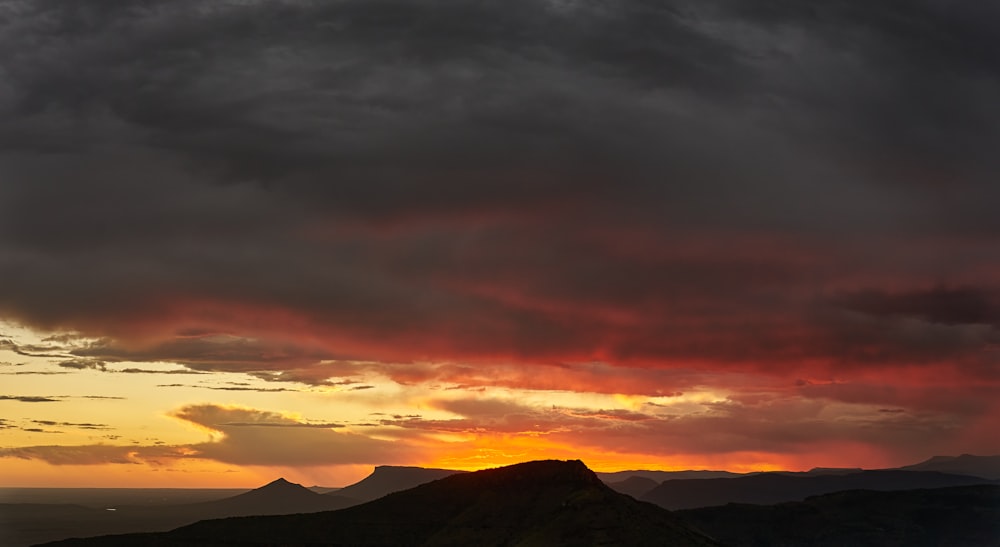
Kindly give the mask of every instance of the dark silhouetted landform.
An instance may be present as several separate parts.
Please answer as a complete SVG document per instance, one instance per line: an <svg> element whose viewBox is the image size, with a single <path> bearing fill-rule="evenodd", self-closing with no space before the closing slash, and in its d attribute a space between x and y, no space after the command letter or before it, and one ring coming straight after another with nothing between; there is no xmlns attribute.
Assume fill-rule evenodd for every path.
<svg viewBox="0 0 1000 547"><path fill-rule="evenodd" d="M453 475L406 491L395 493L365 504L334 512L268 517L250 517L203 521L168 533L116 536L59 542L62 546L79 546L298 545L399 546L434 545L546 545L719 546L717 542L694 530L670 512L612 491L580 461L537 461L491 470Z"/></svg>
<svg viewBox="0 0 1000 547"><path fill-rule="evenodd" d="M98 508L69 504L0 504L0 546L15 547L72 537L80 537L137 532L165 531L205 519L254 515L274 515L335 510L357 504L358 500L330 495L321 495L299 485L280 479L260 488L224 499L179 505L150 505Z"/></svg>
<svg viewBox="0 0 1000 547"><path fill-rule="evenodd" d="M67 504L20 503L0 504L0 547L18 547L70 537L82 537L124 533L165 531L202 520L237 516L274 515L327 511L349 507L460 472L461 471L414 467L377 466L371 475L348 487L336 489L314 487L307 488L281 478L257 489L224 498L190 503L155 503L154 498L166 493L176 497L178 493L153 489L136 491L136 496L125 496L116 489L95 489L93 493L83 495L70 488L64 496L78 502ZM87 495L103 502L98 508L84 503ZM123 498L129 502L127 506L110 503L114 498ZM211 491L195 491L201 497L211 496ZM221 490L227 495L233 491Z"/></svg>
<svg viewBox="0 0 1000 547"><path fill-rule="evenodd" d="M339 491L323 495L299 485L280 478L262 487L233 497L220 500L185 506L184 509L202 512L208 516L202 518L214 518L226 516L273 515L323 511L343 508L360 503L360 500L341 495Z"/></svg>
<svg viewBox="0 0 1000 547"><path fill-rule="evenodd" d="M183 498L193 501L213 495L210 491L162 492L155 489L120 492L113 490L84 493L71 488L64 498L74 503L0 503L0 546L17 547L65 538L141 532L163 532L199 521L226 517L320 512L344 508L396 492L440 478L466 476L460 471L411 467L379 466L367 478L342 489L305 488L281 479L257 489L234 496L231 491L217 491L226 498L178 505ZM717 506L732 502L766 504L804 500L808 497L853 489L878 490L909 490L997 482L987 479L1000 456L965 456L938 457L896 470L861 471L849 468L815 468L806 472L781 472L740 474L712 471L632 471L592 474L588 469L586 477L602 479L611 489L637 499L654 498L669 509ZM502 527L535 526L531 519L516 517L516 510L501 503L494 519L489 521L489 500L465 492L461 481L411 493L379 503L356 514L371 526L393 527L398 519L404 532L418 525L406 522L429 514L436 526L431 545L454 537L461 524L467 532L475 528L473 517L488 521L483 527L484 537L494 538ZM553 482L538 472L524 474L537 479L539 484L515 487L524 494L547 499L564 494L565 488L546 493ZM774 523L775 538L798 535L795 521L782 528ZM104 502L114 499L130 503L115 507L116 511L105 511L106 506L82 503L91 498ZM590 497L616 499L609 507L619 507L621 496L608 498L607 488L601 490L589 484ZM511 489L492 485L487 479L462 479L486 485L494 498ZM763 505L755 505L731 518L757 519ZM614 520L611 515L594 516L594 508L586 504L580 518ZM930 467L967 470L969 476L920 470ZM637 514L648 514L648 508L640 511L631 506L618 516L629 522ZM33 502L52 494L43 492L27 493L18 498L22 502ZM406 512L408 503L441 507L434 509L413 508L416 516L399 516ZM145 537L141 539L179 544L170 534ZM347 537L359 541L367 537L340 531L329 540ZM969 498L970 511L980 511L976 496ZM558 513L563 525L574 525L568 514ZM796 505L787 503L774 514L783 515ZM463 503L466 508L461 519L448 511L458 511ZM913 507L919 506L921 499L937 499L929 495L912 500ZM387 511L384 518L369 514L381 508ZM517 494L512 500L532 506ZM952 497L950 502L960 506L962 498ZM115 538L112 544L125 545L130 543ZM501 469L492 471L498 477L505 476ZM856 521L848 519L842 525L849 527ZM846 537L843 530L830 537ZM823 525L837 528L835 520ZM948 517L927 522L948 522ZM707 527L712 536L724 537ZM436 494L449 498L436 501ZM698 517L699 526L704 526L704 519Z"/></svg>
<svg viewBox="0 0 1000 547"><path fill-rule="evenodd" d="M769 504L803 500L808 497L840 491L860 489L884 491L971 485L989 483L988 479L976 477L935 472L892 470L875 470L844 474L797 474L780 472L766 473L726 479L685 479L666 481L644 495L641 499L671 510L716 506L730 503Z"/></svg>
<svg viewBox="0 0 1000 547"><path fill-rule="evenodd" d="M608 472L600 472L596 473L601 480L608 484L620 482L634 476L650 479L658 483L668 480L685 479L730 478L744 476L744 474L728 472L729 471L703 470L663 471L659 470L628 470L630 471Z"/></svg>
<svg viewBox="0 0 1000 547"><path fill-rule="evenodd" d="M606 482L607 485L617 492L631 496L638 499L658 486L658 482L649 478L637 476L633 476L619 482Z"/></svg>
<svg viewBox="0 0 1000 547"><path fill-rule="evenodd" d="M816 467L802 473L788 472L791 474L820 475L844 475L856 473L864 471L862 468L838 468Z"/></svg>
<svg viewBox="0 0 1000 547"><path fill-rule="evenodd" d="M996 480L1000 480L1000 455L988 456L977 456L964 454L959 456L935 456L923 462L903 467L900 469L918 471L934 471L975 476Z"/></svg>
<svg viewBox="0 0 1000 547"><path fill-rule="evenodd" d="M846 491L809 498L802 502L791 502L768 506L732 504L726 506L684 510L676 513L694 526L730 547L790 546L805 547L883 547L887 546L912 547L1000 547L1000 485L980 485L956 487L886 492L866 491Z"/></svg>
<svg viewBox="0 0 1000 547"><path fill-rule="evenodd" d="M333 492L327 495L351 498L363 501L370 501L392 493L412 488L426 483L462 472L454 470L399 466L376 466L372 474L356 483Z"/></svg>

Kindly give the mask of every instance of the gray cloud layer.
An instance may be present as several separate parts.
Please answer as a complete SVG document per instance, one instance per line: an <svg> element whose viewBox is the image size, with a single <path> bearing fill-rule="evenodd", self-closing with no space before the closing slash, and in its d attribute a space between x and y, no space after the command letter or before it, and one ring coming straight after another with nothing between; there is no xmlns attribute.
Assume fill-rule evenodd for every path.
<svg viewBox="0 0 1000 547"><path fill-rule="evenodd" d="M980 375L996 377L998 332L995 239L1000 236L997 146L1000 142L998 8L979 2L839 0L816 5L786 0L757 4L724 0L704 2L411 2L354 0L341 2L3 2L0 11L0 116L0 312L39 326L73 328L132 342L74 352L95 359L172 359L203 370L299 370L326 358L426 358L474 360L485 355L540 360L762 362L773 368L823 360L833 367L932 361L957 362ZM221 347L185 332L219 333L263 338Z"/></svg>

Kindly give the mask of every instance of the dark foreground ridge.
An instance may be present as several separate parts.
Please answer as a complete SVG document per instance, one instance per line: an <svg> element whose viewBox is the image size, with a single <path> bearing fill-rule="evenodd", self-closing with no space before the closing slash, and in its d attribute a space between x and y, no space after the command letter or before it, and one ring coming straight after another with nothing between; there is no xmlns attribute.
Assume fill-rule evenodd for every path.
<svg viewBox="0 0 1000 547"><path fill-rule="evenodd" d="M768 506L735 504L678 511L677 515L731 547L785 546L808 547L872 547L895 546L918 547L1000 547L1000 485L979 485L889 492L863 491L846 491L809 498L803 502L791 502Z"/></svg>
<svg viewBox="0 0 1000 547"><path fill-rule="evenodd" d="M672 513L611 490L580 461L546 461L528 462L498 469L453 475L358 506L331 512L270 517L249 517L204 521L166 533L113 536L57 542L51 545L72 546L249 546L278 545L377 546L462 545L492 546L509 545L569 546L578 545L684 546L718 546L717 542L689 527Z"/></svg>
<svg viewBox="0 0 1000 547"><path fill-rule="evenodd" d="M723 505L728 503L769 504L803 500L808 497L841 491L858 489L887 491L987 484L993 481L979 477L949 474L931 471L873 470L844 474L808 474L767 473L727 479L689 479L666 481L643 495L641 499L671 510L675 510Z"/></svg>

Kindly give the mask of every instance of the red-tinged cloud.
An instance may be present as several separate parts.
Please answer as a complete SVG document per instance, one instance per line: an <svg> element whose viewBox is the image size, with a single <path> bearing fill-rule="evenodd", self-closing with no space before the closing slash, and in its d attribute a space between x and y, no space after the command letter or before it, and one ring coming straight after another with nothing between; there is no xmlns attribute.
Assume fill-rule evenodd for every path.
<svg viewBox="0 0 1000 547"><path fill-rule="evenodd" d="M983 416L936 400L933 379L914 370L939 371L984 414L1000 371L1000 261L997 254L1000 150L1000 77L982 44L993 44L998 9L989 3L900 2L874 11L840 1L804 11L789 1L754 10L738 2L666 1L664 10L638 0L554 10L550 2L376 4L362 0L327 3L204 3L180 0L164 7L21 3L14 9L21 24L0 30L0 46L20 52L4 66L0 170L0 316L43 330L78 333L101 341L52 353L67 373L96 371L123 362L175 362L197 371L246 373L270 380L325 385L359 381L369 372L406 383L667 395L709 385L738 393L743 385L854 385L801 390L807 399L856 400L965 415L970 428ZM896 389L911 376L925 379L923 386ZM253 21L274 21L266 34Z"/></svg>
<svg viewBox="0 0 1000 547"><path fill-rule="evenodd" d="M197 457L228 463L244 465L303 466L368 463L374 461L401 463L411 462L419 457L420 449L404 441L375 439L358 433L334 431L342 425L309 423L270 412L244 408L209 405L186 406L175 412L173 416L222 435L218 440L190 446Z"/></svg>
<svg viewBox="0 0 1000 547"><path fill-rule="evenodd" d="M903 461L912 453L951 453L968 440L962 437L967 415L903 410L892 412L866 405L839 408L824 401L774 395L769 399L749 404L730 399L701 405L701 410L680 413L650 405L642 412L611 410L606 411L559 407L530 407L510 401L480 399L436 402L435 407L457 413L457 418L429 420L418 417L387 418L383 423L411 429L477 436L499 435L546 439L550 443L606 454L644 454L667 462L684 455L698 454L721 460L745 452L769 454L772 462L783 461L782 456L801 456L801 462L832 449L837 455L824 457L822 461L857 461L862 453L865 465L883 465ZM995 441L979 442L977 448L986 451L1000 450L1000 443ZM985 415L997 418L996 404Z"/></svg>

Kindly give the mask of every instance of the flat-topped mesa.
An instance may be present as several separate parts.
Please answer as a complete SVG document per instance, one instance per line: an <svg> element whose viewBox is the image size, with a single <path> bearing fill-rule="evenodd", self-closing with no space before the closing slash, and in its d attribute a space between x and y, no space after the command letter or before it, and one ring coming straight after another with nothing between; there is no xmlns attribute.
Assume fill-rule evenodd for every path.
<svg viewBox="0 0 1000 547"><path fill-rule="evenodd" d="M476 473L484 478L506 482L518 482L522 481L554 483L566 483L584 486L604 486L603 482L580 460L538 460L503 467Z"/></svg>
<svg viewBox="0 0 1000 547"><path fill-rule="evenodd" d="M375 467L373 473L358 482L328 494L356 499L362 501L368 501L376 499L391 493L407 489L439 479L462 472L453 470L383 465Z"/></svg>

